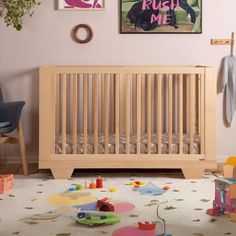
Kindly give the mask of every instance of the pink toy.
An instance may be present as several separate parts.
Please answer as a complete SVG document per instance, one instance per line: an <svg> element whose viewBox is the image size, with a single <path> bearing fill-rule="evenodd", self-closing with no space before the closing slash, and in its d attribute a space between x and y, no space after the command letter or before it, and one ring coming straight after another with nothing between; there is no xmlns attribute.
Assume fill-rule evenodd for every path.
<svg viewBox="0 0 236 236"><path fill-rule="evenodd" d="M113 232L112 236L154 236L156 235L155 230L142 230L140 229L136 226L128 226L117 230L114 232Z"/></svg>
<svg viewBox="0 0 236 236"><path fill-rule="evenodd" d="M12 175L3 175L1 176L0 177L0 194L2 194L7 191L13 188L14 182L14 176Z"/></svg>
<svg viewBox="0 0 236 236"><path fill-rule="evenodd" d="M213 208L207 210L206 213L209 215L213 216L217 216L221 215L225 213L236 213L236 179L231 179L219 178L215 180L215 199L213 202Z"/></svg>

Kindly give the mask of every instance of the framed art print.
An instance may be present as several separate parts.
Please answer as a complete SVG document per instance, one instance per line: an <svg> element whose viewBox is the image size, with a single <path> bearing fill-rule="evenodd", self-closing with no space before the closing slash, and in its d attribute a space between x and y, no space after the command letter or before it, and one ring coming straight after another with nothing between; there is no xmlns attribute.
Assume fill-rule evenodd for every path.
<svg viewBox="0 0 236 236"><path fill-rule="evenodd" d="M134 33L142 34L149 33L179 33L194 34L198 34L202 33L202 0L120 0L120 33L125 33L129 34Z"/></svg>
<svg viewBox="0 0 236 236"><path fill-rule="evenodd" d="M103 10L105 6L105 0L58 0L58 6L59 10Z"/></svg>

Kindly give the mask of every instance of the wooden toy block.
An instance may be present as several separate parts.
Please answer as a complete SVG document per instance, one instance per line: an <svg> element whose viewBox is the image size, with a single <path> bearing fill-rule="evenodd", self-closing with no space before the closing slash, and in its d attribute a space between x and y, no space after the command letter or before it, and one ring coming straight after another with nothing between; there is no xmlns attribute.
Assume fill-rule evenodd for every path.
<svg viewBox="0 0 236 236"><path fill-rule="evenodd" d="M12 189L14 184L14 176L12 175L4 175L0 176L0 194L2 194Z"/></svg>
<svg viewBox="0 0 236 236"><path fill-rule="evenodd" d="M236 199L236 184L231 184L233 185L230 185L229 189L230 187L230 192L229 190L230 194L230 198L232 199Z"/></svg>
<svg viewBox="0 0 236 236"><path fill-rule="evenodd" d="M236 179L228 178L219 178L215 179L215 200L213 200L213 208L208 209L206 212L209 215L213 216L217 216L225 214L229 214L230 215L231 213L235 214L236 212Z"/></svg>
<svg viewBox="0 0 236 236"><path fill-rule="evenodd" d="M235 167L231 165L226 165L223 167L224 177L225 178L231 178L236 179L236 167Z"/></svg>

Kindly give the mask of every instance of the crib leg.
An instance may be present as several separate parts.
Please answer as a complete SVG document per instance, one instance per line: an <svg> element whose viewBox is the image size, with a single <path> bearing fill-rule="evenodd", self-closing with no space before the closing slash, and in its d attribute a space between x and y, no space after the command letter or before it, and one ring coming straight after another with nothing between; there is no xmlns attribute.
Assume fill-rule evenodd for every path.
<svg viewBox="0 0 236 236"><path fill-rule="evenodd" d="M185 167L187 168L182 168L182 170L183 174L186 179L199 179L203 177L203 174L205 170L204 168L200 168L196 167L197 168Z"/></svg>
<svg viewBox="0 0 236 236"><path fill-rule="evenodd" d="M72 175L74 170L73 168L64 168L66 169L60 168L51 168L51 171L53 175L54 179L67 179L71 178Z"/></svg>

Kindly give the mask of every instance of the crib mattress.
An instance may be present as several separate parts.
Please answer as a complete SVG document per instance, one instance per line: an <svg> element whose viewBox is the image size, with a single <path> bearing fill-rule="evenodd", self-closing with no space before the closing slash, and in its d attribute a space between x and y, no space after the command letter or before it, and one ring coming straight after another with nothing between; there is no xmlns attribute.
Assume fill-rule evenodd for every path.
<svg viewBox="0 0 236 236"><path fill-rule="evenodd" d="M162 154L169 154L169 139L168 134L162 134L162 138L161 151ZM182 152L185 154L190 154L190 140L188 134L183 134L183 148ZM66 140L66 154L73 154L73 136L67 133ZM147 154L147 134L142 134L140 138L140 150L141 154ZM172 154L179 154L179 134L173 134L172 147ZM100 132L98 139L98 154L105 154L104 134ZM115 154L115 134L109 134L108 150L109 154ZM77 143L77 147L76 154L84 154L83 134L78 134ZM62 154L62 135L57 135L55 139L55 154ZM157 134L152 134L151 151L152 154L158 154L158 149ZM87 153L92 155L94 152L94 138L93 134L88 136ZM119 153L122 154L126 153L126 136L120 133L120 142ZM194 135L194 145L193 143L194 150L194 154L200 154L200 135ZM136 151L136 142L137 138L136 135L131 135L130 140L130 153L135 155Z"/></svg>

